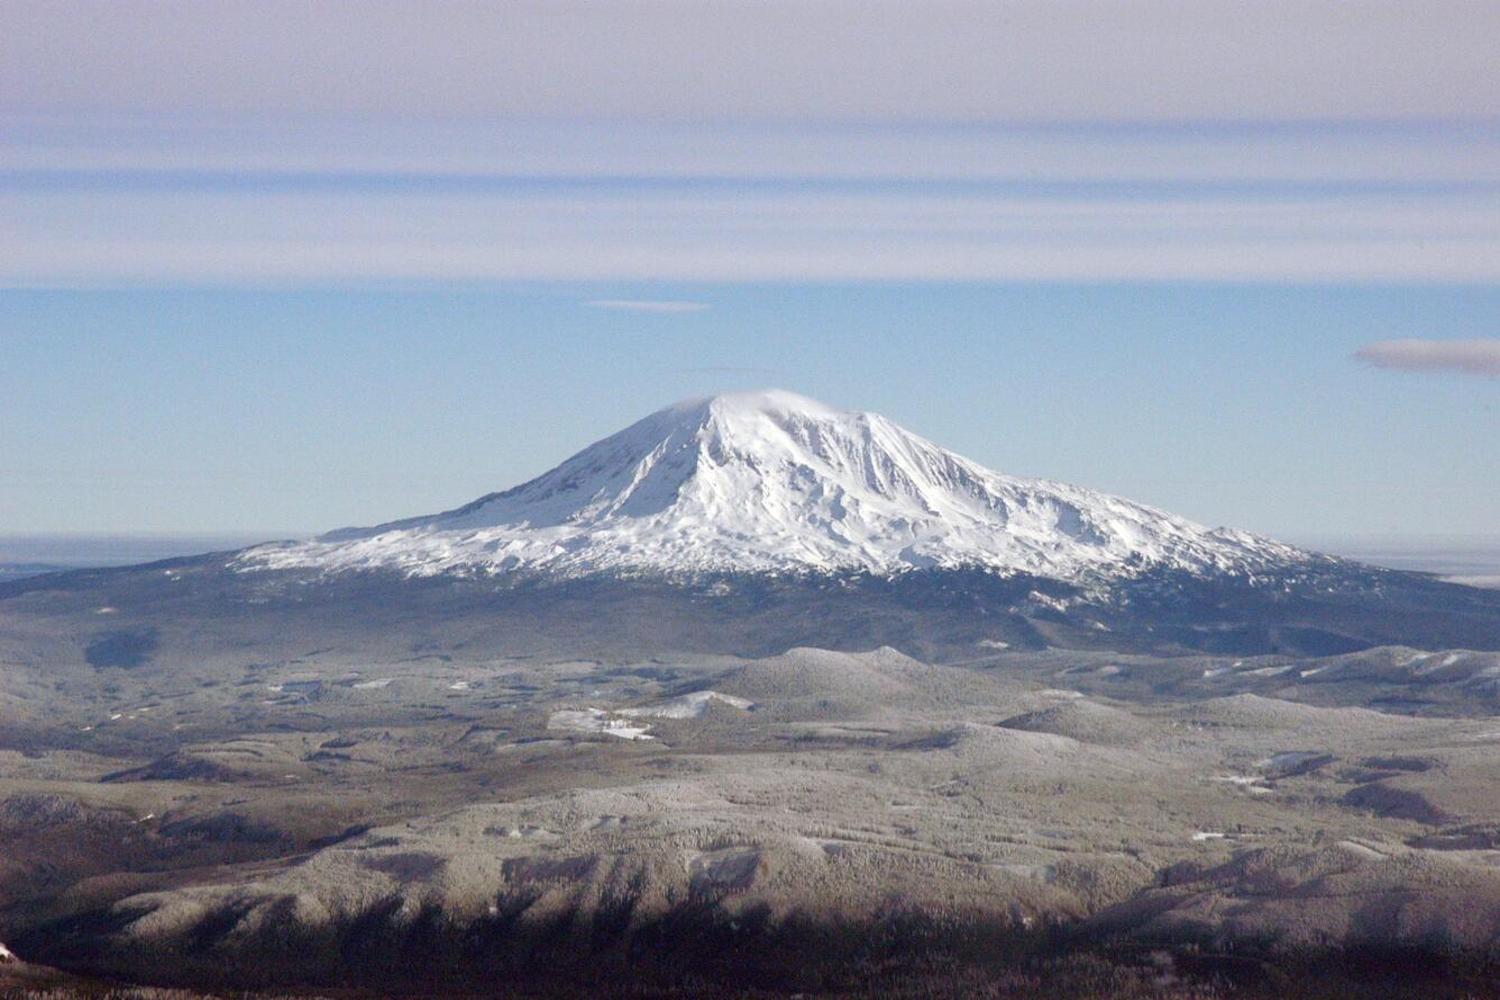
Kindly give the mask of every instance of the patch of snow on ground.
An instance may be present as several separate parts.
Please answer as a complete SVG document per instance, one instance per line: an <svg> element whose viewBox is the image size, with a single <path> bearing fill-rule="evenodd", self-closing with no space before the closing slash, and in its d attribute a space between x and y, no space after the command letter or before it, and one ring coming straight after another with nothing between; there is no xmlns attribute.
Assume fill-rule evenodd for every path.
<svg viewBox="0 0 1500 1000"><path fill-rule="evenodd" d="M1028 596L1028 600L1043 607L1059 612L1066 612L1072 603L1064 598L1055 598L1037 591L1032 591Z"/></svg>
<svg viewBox="0 0 1500 1000"><path fill-rule="evenodd" d="M1451 576L1442 578L1446 582L1483 589L1500 589L1500 575L1476 575L1474 576Z"/></svg>
<svg viewBox="0 0 1500 1000"><path fill-rule="evenodd" d="M618 717L601 709L591 707L580 710L565 709L553 712L548 721L548 729L590 733L598 733L628 740L647 740L656 738L648 734L649 725Z"/></svg>
<svg viewBox="0 0 1500 1000"><path fill-rule="evenodd" d="M754 707L754 703L746 699L709 690L681 695L656 705L620 710L619 714L636 717L649 717L675 719L698 718L706 713L711 702L718 701L741 710L748 710Z"/></svg>
<svg viewBox="0 0 1500 1000"><path fill-rule="evenodd" d="M1191 840L1195 842L1204 842L1212 840L1219 840L1224 839L1226 835L1222 832L1204 831L1197 831L1192 834Z"/></svg>
<svg viewBox="0 0 1500 1000"><path fill-rule="evenodd" d="M1265 785L1262 778L1258 776L1229 775L1227 776L1215 776L1211 780L1218 782L1231 784L1253 795L1274 795L1274 789Z"/></svg>
<svg viewBox="0 0 1500 1000"><path fill-rule="evenodd" d="M1413 673L1419 676L1431 674L1459 663L1464 657L1463 653L1453 652L1445 655L1439 660L1435 658L1437 654L1430 654L1422 658L1420 666L1414 667Z"/></svg>
<svg viewBox="0 0 1500 1000"><path fill-rule="evenodd" d="M392 682L393 678L380 678L355 683L351 686L355 689L369 690L370 689L380 689L386 687Z"/></svg>

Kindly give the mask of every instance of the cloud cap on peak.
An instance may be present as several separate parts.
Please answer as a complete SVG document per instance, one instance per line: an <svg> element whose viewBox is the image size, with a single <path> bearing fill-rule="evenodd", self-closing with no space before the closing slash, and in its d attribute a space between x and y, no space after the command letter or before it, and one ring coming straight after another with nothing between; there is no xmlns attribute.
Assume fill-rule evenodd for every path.
<svg viewBox="0 0 1500 1000"><path fill-rule="evenodd" d="M1401 339L1381 341L1366 345L1355 352L1354 358L1379 368L1420 372L1446 372L1494 377L1500 377L1500 337L1461 340Z"/></svg>
<svg viewBox="0 0 1500 1000"><path fill-rule="evenodd" d="M798 414L813 418L836 418L856 415L811 398L788 390L774 388L756 390L725 392L681 400L659 412L666 414L697 413L740 414Z"/></svg>

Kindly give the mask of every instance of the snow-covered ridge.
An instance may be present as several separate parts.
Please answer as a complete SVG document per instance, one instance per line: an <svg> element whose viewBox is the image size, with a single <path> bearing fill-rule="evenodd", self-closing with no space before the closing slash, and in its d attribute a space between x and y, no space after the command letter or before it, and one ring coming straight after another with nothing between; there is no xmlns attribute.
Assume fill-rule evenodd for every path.
<svg viewBox="0 0 1500 1000"><path fill-rule="evenodd" d="M728 573L824 573L862 571L885 575L926 568L975 568L1076 581L1132 576L1157 566L1199 573L1254 572L1308 559L1297 549L1238 531L1214 529L1120 498L1060 483L1007 476L982 467L870 413L840 411L791 393L771 391L687 401L664 409L585 449L538 479L447 512L372 527L336 531L309 542L256 547L239 557L237 568L344 570L391 569L415 575L451 573L528 573L572 577L603 573L678 577Z"/></svg>

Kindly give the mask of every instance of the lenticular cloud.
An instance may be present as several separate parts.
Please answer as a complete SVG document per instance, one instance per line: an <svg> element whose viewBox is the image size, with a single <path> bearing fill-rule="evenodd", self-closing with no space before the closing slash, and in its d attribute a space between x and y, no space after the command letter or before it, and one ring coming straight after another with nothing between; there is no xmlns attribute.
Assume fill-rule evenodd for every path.
<svg viewBox="0 0 1500 1000"><path fill-rule="evenodd" d="M1494 377L1500 377L1500 338L1443 341L1414 339L1382 341L1367 345L1356 352L1355 358L1380 368L1410 371L1443 371Z"/></svg>

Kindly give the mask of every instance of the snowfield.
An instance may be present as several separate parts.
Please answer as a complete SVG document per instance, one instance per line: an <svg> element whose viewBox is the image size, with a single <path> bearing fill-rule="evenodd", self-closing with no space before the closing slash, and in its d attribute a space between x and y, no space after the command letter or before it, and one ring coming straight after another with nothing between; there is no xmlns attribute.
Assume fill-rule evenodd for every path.
<svg viewBox="0 0 1500 1000"><path fill-rule="evenodd" d="M1061 483L1012 477L986 469L870 413L840 411L788 392L770 391L689 401L664 409L585 449L538 479L447 512L365 528L339 530L308 542L256 546L237 559L237 569L394 570L410 575L531 573L567 577L607 574L691 578L723 573L900 573L916 569L971 568L1076 581L1135 576L1155 567L1201 573L1252 573L1308 560L1300 550L1239 531L1207 527L1128 500Z"/></svg>
<svg viewBox="0 0 1500 1000"><path fill-rule="evenodd" d="M656 705L621 709L618 714L630 716L675 719L700 718L707 713L712 702L718 702L740 710L751 710L755 704L747 699L710 690L685 694Z"/></svg>
<svg viewBox="0 0 1500 1000"><path fill-rule="evenodd" d="M580 710L566 709L553 712L549 717L547 728L553 730L602 734L626 740L652 740L656 738L648 734L649 725L632 722L595 707L590 707Z"/></svg>

